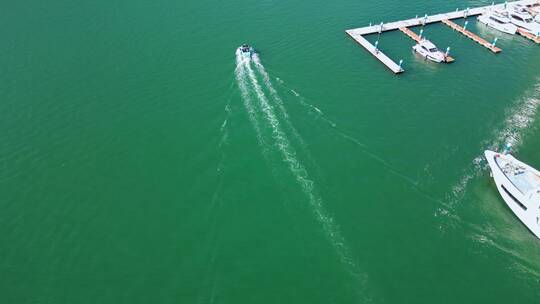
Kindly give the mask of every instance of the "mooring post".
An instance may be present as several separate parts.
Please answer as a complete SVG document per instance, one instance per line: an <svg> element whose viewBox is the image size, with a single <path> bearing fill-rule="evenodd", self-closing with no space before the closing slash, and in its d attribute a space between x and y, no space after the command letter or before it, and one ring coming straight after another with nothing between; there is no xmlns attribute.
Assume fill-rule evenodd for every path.
<svg viewBox="0 0 540 304"><path fill-rule="evenodd" d="M445 54L445 57L448 57L449 56L450 48L451 47L447 47Z"/></svg>
<svg viewBox="0 0 540 304"><path fill-rule="evenodd" d="M404 60L400 59L399 64L399 70L402 70L402 65L403 61Z"/></svg>
<svg viewBox="0 0 540 304"><path fill-rule="evenodd" d="M492 44L492 47L493 49L496 45L498 39L499 38L495 37Z"/></svg>
<svg viewBox="0 0 540 304"><path fill-rule="evenodd" d="M468 23L468 21L465 21L463 29L466 30Z"/></svg>
<svg viewBox="0 0 540 304"><path fill-rule="evenodd" d="M422 34L423 36L424 29L423 28L420 30L419 39L422 40Z"/></svg>

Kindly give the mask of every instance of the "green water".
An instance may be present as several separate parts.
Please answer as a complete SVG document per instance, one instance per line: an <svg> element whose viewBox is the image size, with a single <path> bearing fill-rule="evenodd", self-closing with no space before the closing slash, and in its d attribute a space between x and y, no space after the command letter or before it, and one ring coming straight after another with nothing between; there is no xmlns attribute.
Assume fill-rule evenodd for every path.
<svg viewBox="0 0 540 304"><path fill-rule="evenodd" d="M428 26L425 34L441 47L451 46L456 62L450 65L428 64L411 53L412 42L400 32L384 33L379 47L392 58L404 60L405 73L396 77L344 34L344 30L369 24L487 4L491 1L395 0L367 1L192 1L91 1L87 3L54 0L1 3L0 89L0 303L537 303L540 295L540 242L513 215L499 196L481 157L484 149L502 147L507 140L515 143L515 157L540 168L540 141L537 114L540 97L540 48L524 38L504 36L470 22L469 29L490 40L497 36L503 52L497 56L441 24ZM259 49L262 67L253 63L236 66L235 49L245 41ZM271 82L265 83L263 66Z"/></svg>

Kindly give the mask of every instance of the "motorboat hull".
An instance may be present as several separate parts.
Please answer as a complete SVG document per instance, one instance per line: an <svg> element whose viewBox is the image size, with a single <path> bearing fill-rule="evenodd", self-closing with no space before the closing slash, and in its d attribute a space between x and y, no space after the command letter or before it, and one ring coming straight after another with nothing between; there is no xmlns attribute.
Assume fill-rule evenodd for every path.
<svg viewBox="0 0 540 304"><path fill-rule="evenodd" d="M521 13L509 12L509 17L511 22L518 27L534 35L540 36L540 24L534 21L533 17L530 14L526 13Z"/></svg>
<svg viewBox="0 0 540 304"><path fill-rule="evenodd" d="M527 194L523 194L507 176L495 158L499 157L503 157L514 164L522 166L529 170L533 170L536 174L540 175L540 173L533 168L519 161L510 155L504 155L491 151L485 151L485 155L491 170L494 181L501 196L507 205L518 218L536 237L540 239L540 213L538 197Z"/></svg>
<svg viewBox="0 0 540 304"><path fill-rule="evenodd" d="M516 34L517 30L517 26L511 23L506 23L502 24L490 19L489 15L483 15L479 17L478 18L478 22L479 22L491 28L498 30L498 31L512 35Z"/></svg>
<svg viewBox="0 0 540 304"><path fill-rule="evenodd" d="M241 54L246 60L251 60L253 55L256 53L254 48L250 46L244 45L239 47L238 46L237 52Z"/></svg>
<svg viewBox="0 0 540 304"><path fill-rule="evenodd" d="M416 46L413 46L412 48L413 52L417 53L418 54L427 60L429 60L433 62L440 63L445 62L445 59L443 58L439 58L432 56L428 53L423 51L420 47Z"/></svg>

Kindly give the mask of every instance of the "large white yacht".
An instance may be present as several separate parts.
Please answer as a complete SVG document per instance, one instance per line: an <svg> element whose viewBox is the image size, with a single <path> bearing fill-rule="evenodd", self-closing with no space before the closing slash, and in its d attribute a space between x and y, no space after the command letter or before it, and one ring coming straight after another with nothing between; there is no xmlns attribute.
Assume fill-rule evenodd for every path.
<svg viewBox="0 0 540 304"><path fill-rule="evenodd" d="M540 24L534 21L533 17L529 13L524 11L520 9L508 9L508 15L512 23L519 27L524 29L529 32L535 35L540 35Z"/></svg>
<svg viewBox="0 0 540 304"><path fill-rule="evenodd" d="M486 25L487 26L508 34L514 35L517 30L517 26L513 24L508 16L508 12L494 11L489 11L478 17L478 21Z"/></svg>
<svg viewBox="0 0 540 304"><path fill-rule="evenodd" d="M508 153L508 149L504 154L486 150L485 156L491 169L493 178L500 194L508 206L513 212L523 223L526 227L540 239L540 172L526 164L518 160Z"/></svg>
<svg viewBox="0 0 540 304"><path fill-rule="evenodd" d="M443 62L445 62L447 58L447 55L439 50L432 42L426 39L423 39L414 46L413 45L413 50L425 58L438 63Z"/></svg>

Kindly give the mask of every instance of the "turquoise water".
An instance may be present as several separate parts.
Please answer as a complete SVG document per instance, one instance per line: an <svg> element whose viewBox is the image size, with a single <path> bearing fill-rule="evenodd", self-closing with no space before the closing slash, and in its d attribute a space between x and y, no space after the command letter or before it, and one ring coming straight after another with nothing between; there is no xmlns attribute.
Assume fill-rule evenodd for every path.
<svg viewBox="0 0 540 304"><path fill-rule="evenodd" d="M513 215L499 196L482 159L483 150L513 142L515 157L540 168L538 114L540 99L540 48L522 37L505 36L470 22L469 29L490 41L497 36L503 52L497 56L441 24L427 26L425 34L441 48L451 46L456 62L446 66L427 63L410 52L412 41L399 32L384 33L379 47L392 58L404 60L405 73L396 77L345 34L344 30L369 24L487 4L491 1L251 1L96 1L84 4L58 0L49 2L3 3L0 31L5 43L0 46L2 135L0 139L0 291L2 303L518 303L535 303L540 295L540 243ZM234 51L241 43L252 43L259 51L260 64L238 62Z"/></svg>

